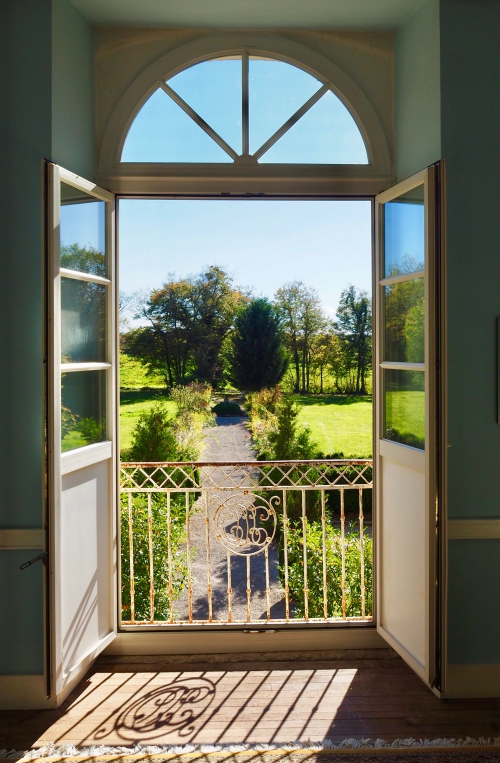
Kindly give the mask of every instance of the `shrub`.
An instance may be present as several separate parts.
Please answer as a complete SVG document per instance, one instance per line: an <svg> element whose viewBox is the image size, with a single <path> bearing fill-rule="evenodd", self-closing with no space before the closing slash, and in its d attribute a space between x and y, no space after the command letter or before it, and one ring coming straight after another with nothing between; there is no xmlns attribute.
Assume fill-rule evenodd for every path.
<svg viewBox="0 0 500 763"><path fill-rule="evenodd" d="M178 599L187 585L187 554L181 547L186 540L185 531L186 512L184 495L172 495L170 509L170 524L168 520L167 497L163 494L151 494L151 500L154 597L154 612L151 614L150 587L150 567L148 521L148 498L146 493L134 493L132 497L133 528L134 594L135 620L169 620L171 616L176 617L176 613L170 605L168 542L170 528L172 602ZM122 618L127 621L131 617L129 511L129 494L122 493L120 510L121 538Z"/></svg>
<svg viewBox="0 0 500 763"><path fill-rule="evenodd" d="M132 433L132 443L130 448L122 453L122 460L127 461L145 462L156 461L175 461L180 460L180 450L174 426L175 421L161 402L157 402L149 409L141 414Z"/></svg>
<svg viewBox="0 0 500 763"><path fill-rule="evenodd" d="M250 417L250 426L254 444L260 460L306 460L314 458L317 448L316 444L311 440L310 430L306 427L299 426L297 419L298 411L292 396L288 394L283 394L279 386L248 395L247 404Z"/></svg>
<svg viewBox="0 0 500 763"><path fill-rule="evenodd" d="M234 402L221 402L213 407L212 411L218 416L242 416L243 412L238 404Z"/></svg>
<svg viewBox="0 0 500 763"><path fill-rule="evenodd" d="M306 521L307 571L308 593L308 617L324 618L323 553L323 535L321 521ZM327 617L342 617L342 567L341 530L327 525L325 534L326 538L326 583ZM303 542L303 527L296 522L288 527L288 577L289 593L294 617L305 617ZM352 525L345 535L345 569L346 615L352 617L362 616L361 597L361 546L359 534ZM363 536L365 588L365 614L372 614L372 539L365 531ZM285 583L285 570L283 558L283 540L281 540L279 573L282 587Z"/></svg>
<svg viewBox="0 0 500 763"><path fill-rule="evenodd" d="M75 428L77 421L78 417L67 407L61 405L61 434L63 439L70 432Z"/></svg>
<svg viewBox="0 0 500 763"><path fill-rule="evenodd" d="M170 395L171 399L177 404L179 414L188 413L198 416L205 426L210 426L215 425L214 417L211 411L212 386L198 383L190 383L192 384L174 386L171 390Z"/></svg>
<svg viewBox="0 0 500 763"><path fill-rule="evenodd" d="M278 460L307 460L315 457L317 446L311 439L310 430L306 427L300 427L297 422L298 412L297 407L292 397L284 394L276 408L276 425L269 433L268 439L273 459Z"/></svg>
<svg viewBox="0 0 500 763"><path fill-rule="evenodd" d="M106 426L104 422L97 423L92 417L86 417L79 421L76 428L80 432L87 443L90 444L101 442L106 439Z"/></svg>

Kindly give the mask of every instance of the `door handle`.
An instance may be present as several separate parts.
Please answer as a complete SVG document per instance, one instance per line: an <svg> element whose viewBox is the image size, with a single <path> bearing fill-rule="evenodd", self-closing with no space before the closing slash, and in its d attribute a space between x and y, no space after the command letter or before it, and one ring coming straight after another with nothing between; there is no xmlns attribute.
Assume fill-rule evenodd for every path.
<svg viewBox="0 0 500 763"><path fill-rule="evenodd" d="M42 561L45 566L47 565L47 552L45 551L28 561L24 563L20 566L20 570L22 570L26 569L35 563L39 561Z"/></svg>

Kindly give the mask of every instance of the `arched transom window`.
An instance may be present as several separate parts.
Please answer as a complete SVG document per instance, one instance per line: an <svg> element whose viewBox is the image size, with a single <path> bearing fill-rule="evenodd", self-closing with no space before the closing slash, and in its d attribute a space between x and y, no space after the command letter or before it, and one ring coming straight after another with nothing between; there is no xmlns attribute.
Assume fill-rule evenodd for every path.
<svg viewBox="0 0 500 763"><path fill-rule="evenodd" d="M212 163L365 164L369 162L365 143L359 128L350 112L328 84L295 65L272 58L242 54L209 59L193 65L161 82L137 113L124 142L121 158L122 162Z"/></svg>

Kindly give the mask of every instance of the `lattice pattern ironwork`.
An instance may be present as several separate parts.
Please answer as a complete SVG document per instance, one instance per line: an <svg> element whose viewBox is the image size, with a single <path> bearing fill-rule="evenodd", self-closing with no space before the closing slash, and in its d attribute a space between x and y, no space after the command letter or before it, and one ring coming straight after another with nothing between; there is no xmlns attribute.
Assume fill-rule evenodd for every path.
<svg viewBox="0 0 500 763"><path fill-rule="evenodd" d="M213 488L224 489L247 487L267 489L275 487L314 489L340 486L348 488L372 485L372 461L364 459L355 460L289 461L242 462L140 463L127 462L121 464L121 491L168 490Z"/></svg>
<svg viewBox="0 0 500 763"><path fill-rule="evenodd" d="M121 483L123 626L147 624L158 626L243 623L247 624L371 620L371 500L372 468L371 460L327 460L317 461L150 463L121 463Z"/></svg>

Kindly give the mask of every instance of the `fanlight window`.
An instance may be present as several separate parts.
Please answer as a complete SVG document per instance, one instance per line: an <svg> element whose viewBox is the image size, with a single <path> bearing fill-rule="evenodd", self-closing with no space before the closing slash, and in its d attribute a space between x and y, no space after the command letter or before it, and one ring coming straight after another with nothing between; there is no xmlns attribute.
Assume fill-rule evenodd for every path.
<svg viewBox="0 0 500 763"><path fill-rule="evenodd" d="M159 85L137 114L124 143L121 162L210 162L338 164L368 164L365 144L357 124L346 107L328 86L296 66L277 60L243 54L204 61L187 68Z"/></svg>

